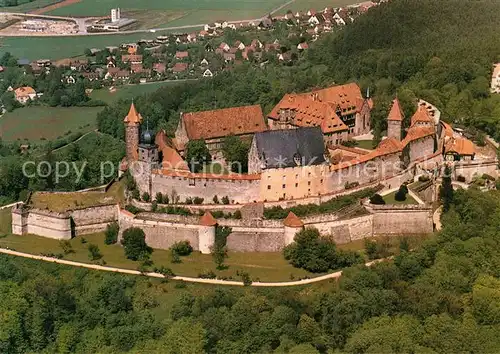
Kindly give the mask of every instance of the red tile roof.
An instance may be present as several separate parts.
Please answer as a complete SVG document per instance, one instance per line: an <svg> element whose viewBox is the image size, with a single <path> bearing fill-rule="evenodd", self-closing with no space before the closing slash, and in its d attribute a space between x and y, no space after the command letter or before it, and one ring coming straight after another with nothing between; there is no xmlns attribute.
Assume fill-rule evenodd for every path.
<svg viewBox="0 0 500 354"><path fill-rule="evenodd" d="M381 141L378 146L377 149L380 153L385 155L402 151L403 147L402 143L394 137L390 137Z"/></svg>
<svg viewBox="0 0 500 354"><path fill-rule="evenodd" d="M301 228L305 225L304 224L293 212L289 212L288 216L286 218L283 223L286 227L297 228Z"/></svg>
<svg viewBox="0 0 500 354"><path fill-rule="evenodd" d="M238 135L251 134L267 130L262 110L260 105L248 106L237 107L208 111L185 113L182 118L188 136L190 140L209 139L224 137L230 135Z"/></svg>
<svg viewBox="0 0 500 354"><path fill-rule="evenodd" d="M133 102L132 101L129 112L125 118L123 122L129 124L127 125L131 125L140 124L142 121L142 117L137 111Z"/></svg>
<svg viewBox="0 0 500 354"><path fill-rule="evenodd" d="M217 221L209 211L207 211L200 219L199 224L203 226L215 226L217 223Z"/></svg>
<svg viewBox="0 0 500 354"><path fill-rule="evenodd" d="M172 71L177 73L178 72L182 72L187 70L188 68L188 64L186 63L177 63L172 67Z"/></svg>
<svg viewBox="0 0 500 354"><path fill-rule="evenodd" d="M393 101L391 109L388 116L388 120L391 121L401 121L404 119L404 115L399 101L396 97Z"/></svg>
<svg viewBox="0 0 500 354"><path fill-rule="evenodd" d="M414 114L411 119L411 126L412 126L418 123L427 123L432 124L433 122L432 118L431 118L427 109L424 105L419 105L416 112Z"/></svg>
<svg viewBox="0 0 500 354"><path fill-rule="evenodd" d="M180 52L176 52L175 57L178 59L186 58L189 57L189 53L187 51L184 51Z"/></svg>
<svg viewBox="0 0 500 354"><path fill-rule="evenodd" d="M445 144L445 153L455 153L462 156L471 156L475 155L476 151L474 145L470 140L463 138L450 138Z"/></svg>
<svg viewBox="0 0 500 354"><path fill-rule="evenodd" d="M405 146L409 143L413 141L427 137L432 136L435 134L434 128L433 127L413 126L409 128L409 129L406 136L402 142L403 146Z"/></svg>
<svg viewBox="0 0 500 354"><path fill-rule="evenodd" d="M126 63L127 62L142 62L143 58L143 56L141 55L137 55L134 54L130 55L122 55L122 62Z"/></svg>
<svg viewBox="0 0 500 354"><path fill-rule="evenodd" d="M176 170L189 171L188 165L184 159L180 156L180 154L170 145L174 144L166 137L165 131L161 130L157 134L155 138L155 143L158 147L162 154L162 168L166 168Z"/></svg>
<svg viewBox="0 0 500 354"><path fill-rule="evenodd" d="M282 109L294 111L294 115L292 115L293 125L301 127L320 126L324 134L347 130L348 128L337 115L333 106L328 103L315 100L312 96L300 95L286 94L277 106L276 105L269 115L270 118L275 119L279 119L279 114Z"/></svg>

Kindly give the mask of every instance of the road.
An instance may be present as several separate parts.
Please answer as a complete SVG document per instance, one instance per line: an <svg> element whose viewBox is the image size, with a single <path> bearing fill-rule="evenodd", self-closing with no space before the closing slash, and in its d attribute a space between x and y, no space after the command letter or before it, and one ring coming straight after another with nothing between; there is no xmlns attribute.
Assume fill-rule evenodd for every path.
<svg viewBox="0 0 500 354"><path fill-rule="evenodd" d="M24 253L2 248L0 248L0 253L37 260L90 269L124 274L133 275L141 275L154 278L164 278L163 274L155 273L142 273L136 270L127 269L103 266L92 264L83 263L60 259ZM287 282L253 282L250 286L259 287L285 287L305 285L319 282L331 279L337 279L341 277L342 271L336 272L313 278ZM228 286L243 286L243 282L212 279L206 279L178 276L170 278L173 280L205 284ZM372 261L365 264L367 267L391 258L391 257L385 259Z"/></svg>
<svg viewBox="0 0 500 354"><path fill-rule="evenodd" d="M206 23L189 25L167 27L147 29L142 29L126 31L95 33L88 33L86 27L85 23L96 18L94 17L85 18L73 17L67 17L44 15L39 15L22 13L4 12L0 12L0 15L14 15L28 17L49 19L58 20L73 21L78 25L79 29L78 33L68 34L53 34L47 35L33 34L33 37L40 36L46 37L47 36L51 37L64 36L96 36L103 35L144 33L185 30L204 27ZM273 15L297 0L291 0L270 11L268 15ZM260 21L263 17L267 16L267 14L259 18L252 19L228 21L229 24L234 24L244 22L253 22ZM14 34L2 34L2 36L8 37L10 36L14 37L19 36L26 36L26 33Z"/></svg>

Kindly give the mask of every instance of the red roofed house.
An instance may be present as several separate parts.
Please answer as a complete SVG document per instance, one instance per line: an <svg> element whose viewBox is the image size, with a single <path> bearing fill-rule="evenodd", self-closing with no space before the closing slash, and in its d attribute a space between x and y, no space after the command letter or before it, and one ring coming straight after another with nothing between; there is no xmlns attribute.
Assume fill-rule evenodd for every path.
<svg viewBox="0 0 500 354"><path fill-rule="evenodd" d="M132 64L141 64L143 59L143 56L141 55L132 54L128 55L122 55L122 62L126 63L130 62Z"/></svg>
<svg viewBox="0 0 500 354"><path fill-rule="evenodd" d="M303 43L299 43L297 46L297 49L300 50L305 50L309 48L308 43L306 42L301 42Z"/></svg>
<svg viewBox="0 0 500 354"><path fill-rule="evenodd" d="M175 73L183 72L187 70L188 68L188 64L186 63L177 63L172 67L172 71Z"/></svg>
<svg viewBox="0 0 500 354"><path fill-rule="evenodd" d="M154 63L153 66L153 70L158 73L162 74L165 73L166 69L166 64L162 63Z"/></svg>
<svg viewBox="0 0 500 354"><path fill-rule="evenodd" d="M370 130L370 116L371 108L368 100L363 98L359 86L354 83L337 86L302 94L286 95L271 112L268 116L268 124L271 129L287 129L296 127L315 126L321 127L327 143L338 144L352 136L367 134Z"/></svg>
<svg viewBox="0 0 500 354"><path fill-rule="evenodd" d="M37 97L37 93L36 92L32 87L27 86L25 87L20 87L14 90L15 98L19 103L23 104L23 105L27 103L29 99L33 100Z"/></svg>
<svg viewBox="0 0 500 354"><path fill-rule="evenodd" d="M189 53L187 51L184 51L180 52L176 52L175 57L177 59L184 59L189 57Z"/></svg>
<svg viewBox="0 0 500 354"><path fill-rule="evenodd" d="M265 131L267 128L262 110L260 105L237 107L207 111L186 113L182 114L175 134L175 140L178 150L183 151L188 142L194 140L204 140L207 146L212 153L218 153L222 147L222 143L224 138L230 135L234 135L250 141L253 137L254 133Z"/></svg>

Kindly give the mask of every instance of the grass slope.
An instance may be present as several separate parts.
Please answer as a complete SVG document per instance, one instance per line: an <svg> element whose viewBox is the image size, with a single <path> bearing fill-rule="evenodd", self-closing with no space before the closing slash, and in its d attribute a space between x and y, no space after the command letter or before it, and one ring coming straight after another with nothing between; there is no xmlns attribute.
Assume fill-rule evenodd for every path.
<svg viewBox="0 0 500 354"><path fill-rule="evenodd" d="M102 107L71 107L67 108L57 107L33 106L16 109L12 112L7 112L4 116L0 118L0 135L4 141L11 141L27 139L31 141L38 141L44 138L48 140L52 140L63 135L68 131L74 132L79 131L86 132L95 129L96 125L96 116L98 112L102 110Z"/></svg>
<svg viewBox="0 0 500 354"><path fill-rule="evenodd" d="M91 95L91 99L101 100L109 104L113 103L121 99L130 99L139 95L150 93L154 92L160 88L170 87L180 84L177 82L156 82L158 83L153 83L133 85L119 86L117 87L115 92L111 92L106 88L93 91Z"/></svg>

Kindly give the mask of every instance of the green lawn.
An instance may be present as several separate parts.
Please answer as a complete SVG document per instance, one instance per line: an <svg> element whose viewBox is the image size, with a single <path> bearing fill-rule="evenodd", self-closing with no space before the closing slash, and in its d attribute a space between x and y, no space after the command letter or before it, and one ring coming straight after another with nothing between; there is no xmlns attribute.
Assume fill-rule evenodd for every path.
<svg viewBox="0 0 500 354"><path fill-rule="evenodd" d="M117 182L112 185L106 193L96 192L81 192L58 194L47 194L33 193L31 199L30 206L40 209L46 209L57 212L62 212L76 208L89 207L99 205L106 205L113 203L123 202L124 196L124 186L122 182Z"/></svg>
<svg viewBox="0 0 500 354"><path fill-rule="evenodd" d="M358 140L357 143L356 147L358 147L364 149L373 150L373 141L371 140Z"/></svg>
<svg viewBox="0 0 500 354"><path fill-rule="evenodd" d="M11 233L11 225L12 221L11 214L11 208L8 208L0 210L0 235L4 234L8 234Z"/></svg>
<svg viewBox="0 0 500 354"><path fill-rule="evenodd" d="M119 7L124 12L131 10L151 10L152 16L161 11L177 11L181 10L186 11L222 11L227 16L220 18L214 17L212 21L219 20L230 20L233 11L245 11L249 12L258 10L262 17L266 13L286 2L285 0L240 0L236 1L232 0L157 0L139 1L131 0L102 0L98 1L92 0L82 0L82 1L63 7L54 10L47 14L65 16L103 16L109 14L111 8Z"/></svg>
<svg viewBox="0 0 500 354"><path fill-rule="evenodd" d="M27 12L53 4L58 2L61 0L31 0L33 1L27 0L18 0L18 4L17 6L5 7L0 7L0 11L3 12Z"/></svg>
<svg viewBox="0 0 500 354"><path fill-rule="evenodd" d="M76 132L78 131L87 132L96 128L96 114L104 108L100 107L69 107L67 108L57 107L33 106L27 107L19 108L0 117L0 135L4 141L26 140L33 141L40 141L43 137L47 140L52 140L64 135L67 131Z"/></svg>
<svg viewBox="0 0 500 354"><path fill-rule="evenodd" d="M236 275L238 271L247 271L254 280L269 281L288 281L292 278L297 279L307 276L316 276L303 270L292 267L283 257L281 253L243 253L229 252L229 257L226 261L228 268L222 271L216 270L211 255L203 255L198 252L193 252L189 257L182 257L182 263L178 264L171 263L170 251L165 250L153 250L152 259L155 267L163 266L171 268L177 275L196 277L201 273L213 271L219 276L226 277L232 277L236 280L241 279ZM106 265L132 269L137 269L141 263L126 259L123 252L123 248L119 245L105 245L102 233L73 238L71 242L74 252L65 256L64 259L90 263L87 248L90 243L98 245ZM8 247L17 251L35 254L54 254L63 253L58 240L30 235L21 236L10 235L0 239L0 247ZM82 237L86 240L86 244L82 244Z"/></svg>
<svg viewBox="0 0 500 354"><path fill-rule="evenodd" d="M130 99L136 96L140 95L154 92L160 88L162 88L176 85L180 84L177 82L157 82L153 83L141 84L133 85L117 86L115 92L110 92L108 88L105 88L93 91L90 96L92 99L101 100L109 104L113 103L120 99Z"/></svg>
<svg viewBox="0 0 500 354"><path fill-rule="evenodd" d="M386 204L393 205L409 204L413 204L417 205L419 203L409 194L406 195L406 200L404 201L399 201L395 200L395 197L396 191L382 197L385 200Z"/></svg>

